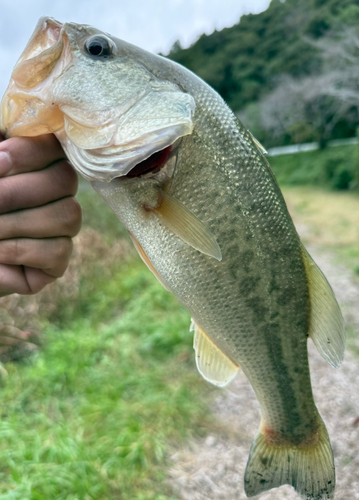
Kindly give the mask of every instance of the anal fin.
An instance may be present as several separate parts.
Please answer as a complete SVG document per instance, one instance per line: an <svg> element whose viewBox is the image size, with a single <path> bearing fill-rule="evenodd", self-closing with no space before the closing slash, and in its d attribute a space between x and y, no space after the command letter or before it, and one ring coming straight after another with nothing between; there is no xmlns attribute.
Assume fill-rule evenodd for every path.
<svg viewBox="0 0 359 500"><path fill-rule="evenodd" d="M302 252L308 283L311 306L311 311L309 331L309 335L321 355L328 363L334 367L339 367L344 358L345 342L345 334L344 321L338 304L331 287L323 274L304 247L302 245Z"/></svg>
<svg viewBox="0 0 359 500"><path fill-rule="evenodd" d="M192 327L195 331L194 338L194 347L196 355L196 364L199 371L206 380L219 387L223 387L229 383L237 374L239 366L232 362L216 345L196 323L192 322Z"/></svg>

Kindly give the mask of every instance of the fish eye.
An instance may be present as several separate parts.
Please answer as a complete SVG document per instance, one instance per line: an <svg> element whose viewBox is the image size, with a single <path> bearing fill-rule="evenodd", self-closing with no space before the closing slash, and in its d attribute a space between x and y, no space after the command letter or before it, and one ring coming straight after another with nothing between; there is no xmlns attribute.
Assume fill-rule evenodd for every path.
<svg viewBox="0 0 359 500"><path fill-rule="evenodd" d="M108 39L104 37L100 36L93 36L87 40L84 47L86 52L91 56L97 58L106 58L112 54L112 46Z"/></svg>

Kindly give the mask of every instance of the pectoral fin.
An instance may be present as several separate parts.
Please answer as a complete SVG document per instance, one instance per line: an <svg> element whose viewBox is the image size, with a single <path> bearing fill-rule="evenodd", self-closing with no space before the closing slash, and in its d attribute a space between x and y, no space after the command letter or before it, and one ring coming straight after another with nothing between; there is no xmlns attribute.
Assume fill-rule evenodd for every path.
<svg viewBox="0 0 359 500"><path fill-rule="evenodd" d="M160 198L160 203L158 207L149 209L174 233L182 240L197 250L220 261L222 260L222 255L218 244L214 236L204 224L180 202L158 187Z"/></svg>
<svg viewBox="0 0 359 500"><path fill-rule="evenodd" d="M311 304L311 313L309 331L309 335L313 341L322 357L333 367L339 367L344 358L345 342L345 336L344 321L340 309L330 285L321 271L312 259L304 247L302 247L302 252L309 288L309 292Z"/></svg>
<svg viewBox="0 0 359 500"><path fill-rule="evenodd" d="M134 245L139 255L143 261L165 289L168 291L170 291L169 289L151 262L140 243L138 241L130 232L129 234Z"/></svg>
<svg viewBox="0 0 359 500"><path fill-rule="evenodd" d="M194 347L196 355L196 364L199 371L206 380L217 386L222 387L228 384L237 374L239 366L232 362L214 343L198 325L193 322L192 325L195 331L194 338Z"/></svg>

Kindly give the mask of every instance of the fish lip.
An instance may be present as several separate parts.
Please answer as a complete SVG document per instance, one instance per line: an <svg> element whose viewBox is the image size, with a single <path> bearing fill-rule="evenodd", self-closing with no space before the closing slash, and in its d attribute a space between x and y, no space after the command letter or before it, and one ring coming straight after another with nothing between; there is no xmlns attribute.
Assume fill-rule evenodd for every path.
<svg viewBox="0 0 359 500"><path fill-rule="evenodd" d="M32 59L57 43L61 39L63 28L63 24L51 17L43 16L39 20L31 37L15 66L24 61Z"/></svg>
<svg viewBox="0 0 359 500"><path fill-rule="evenodd" d="M4 94L0 107L0 129L3 136L8 137L23 135L23 127L22 120L23 116L22 105L27 102L31 102L34 111L32 116L37 117L36 110L48 105L48 102L42 98L44 88L49 87L58 74L71 64L72 60L72 56L70 42L62 24L54 19L47 17L42 17L38 22L33 34L15 66L7 89ZM48 75L45 74L43 79L32 84L26 85L26 69L37 62L38 58L48 51L55 49L58 45L58 53L54 61L54 66ZM55 133L64 125L57 120L47 131L44 127L42 133ZM32 134L30 130L30 126L37 125L43 120L35 117L32 123L28 123L26 135L32 136L38 134ZM24 82L20 75L23 68L25 72ZM58 108L52 103L50 104L53 109ZM31 116L28 112L27 120Z"/></svg>

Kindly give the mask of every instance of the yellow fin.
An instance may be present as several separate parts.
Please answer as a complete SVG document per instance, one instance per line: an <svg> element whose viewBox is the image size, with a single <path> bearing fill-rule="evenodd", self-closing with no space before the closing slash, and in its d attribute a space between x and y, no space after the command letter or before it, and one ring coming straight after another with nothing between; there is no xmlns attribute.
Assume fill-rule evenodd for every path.
<svg viewBox="0 0 359 500"><path fill-rule="evenodd" d="M262 432L263 422L253 441L249 456L244 479L246 496L251 497L273 488L286 484L292 485L303 499L322 500L334 499L335 481L335 471L332 450L324 423L320 420L318 432L313 436L312 443L305 441L297 446L289 443L273 443L271 439L266 439L265 433Z"/></svg>
<svg viewBox="0 0 359 500"><path fill-rule="evenodd" d="M158 187L161 199L160 207L151 208L154 214L174 233L182 240L189 245L197 250L218 260L222 260L222 255L218 244L214 236L198 218L192 213L180 202Z"/></svg>
<svg viewBox="0 0 359 500"><path fill-rule="evenodd" d="M302 253L309 287L309 291L311 306L311 313L309 330L309 334L321 356L333 367L339 367L344 358L345 342L345 334L344 321L340 309L330 285L321 271L303 246L302 247Z"/></svg>
<svg viewBox="0 0 359 500"><path fill-rule="evenodd" d="M145 252L143 248L136 238L130 233L129 234L134 245L139 255L143 261L165 289L168 291L170 291L169 289L156 270Z"/></svg>
<svg viewBox="0 0 359 500"><path fill-rule="evenodd" d="M206 380L217 386L222 387L228 384L237 374L239 366L233 363L215 344L196 323L192 322L191 329L195 330L194 339L194 347L196 354L196 364L199 371Z"/></svg>

